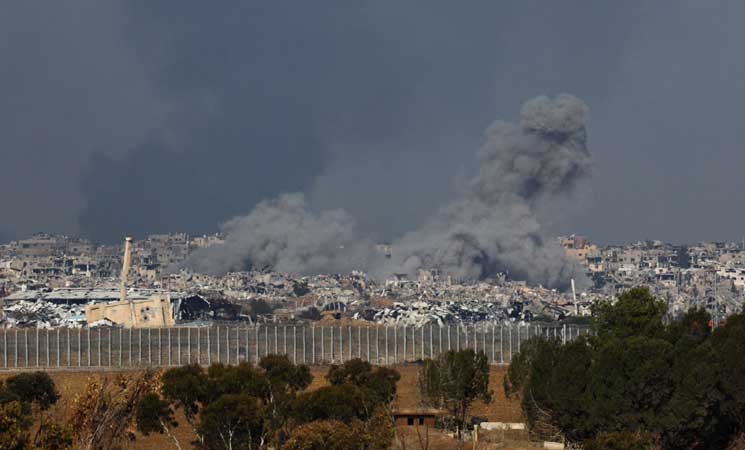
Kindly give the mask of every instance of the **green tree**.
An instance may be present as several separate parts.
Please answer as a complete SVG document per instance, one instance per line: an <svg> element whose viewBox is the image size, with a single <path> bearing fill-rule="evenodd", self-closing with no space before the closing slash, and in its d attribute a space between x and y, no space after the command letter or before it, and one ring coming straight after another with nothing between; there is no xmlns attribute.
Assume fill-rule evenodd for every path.
<svg viewBox="0 0 745 450"><path fill-rule="evenodd" d="M56 389L55 384L49 375L45 372L38 371L36 372L19 374L11 377L6 380L5 389L9 395L14 397L23 402L27 402L32 404L42 411L46 410L58 401L59 395Z"/></svg>
<svg viewBox="0 0 745 450"><path fill-rule="evenodd" d="M664 325L662 320L667 310L665 303L655 298L647 287L637 287L621 294L615 302L603 301L596 304L593 309L594 320L593 325L594 331L597 338L603 340L613 337L622 339L634 336L659 337L664 333Z"/></svg>
<svg viewBox="0 0 745 450"><path fill-rule="evenodd" d="M171 429L177 427L178 423L174 418L173 411L168 401L164 400L156 393L148 393L141 398L138 403L135 415L137 430L146 436L152 433L166 434L174 443L177 448L181 449L180 441L171 433Z"/></svg>
<svg viewBox="0 0 745 450"><path fill-rule="evenodd" d="M482 352L476 353L471 348L459 351L449 351L439 355L435 360L429 359L425 360L419 374L419 385L422 397L426 402L433 406L447 409L455 419L458 429L459 437L462 437L462 430L465 425L468 411L476 399L480 399L487 403L491 401L491 392L489 388L489 369L486 355Z"/></svg>
<svg viewBox="0 0 745 450"><path fill-rule="evenodd" d="M373 409L375 406L387 404L393 401L395 396L397 383L400 379L400 375L396 370L385 367L373 367L370 363L357 358L346 361L342 366L332 365L327 373L326 377L330 384L334 385L338 385L346 383L354 385L365 390L373 403L370 409Z"/></svg>
<svg viewBox="0 0 745 450"><path fill-rule="evenodd" d="M208 380L202 368L199 365L193 364L167 370L163 375L161 379L162 386L161 391L164 398L178 408L182 409L187 422L193 425L195 417L199 411L199 405L206 399L208 387Z"/></svg>
<svg viewBox="0 0 745 450"><path fill-rule="evenodd" d="M198 430L203 437L201 448L208 450L252 449L259 448L264 444L264 422L258 400L254 397L247 394L226 394L205 406L200 415Z"/></svg>
<svg viewBox="0 0 745 450"><path fill-rule="evenodd" d="M508 395L519 395L529 425L533 431L562 436L570 442L581 443L585 449L636 449L659 448L666 450L726 450L745 429L745 363L741 355L745 353L745 314L736 314L729 317L726 325L712 333L708 326L709 316L704 310L692 310L666 324L663 320L665 308L647 289L637 288L623 293L616 302L604 302L594 309L593 324L597 335L562 345L559 341L534 338L525 343L520 354L516 355L505 379L505 389Z"/></svg>
<svg viewBox="0 0 745 450"><path fill-rule="evenodd" d="M352 419L366 420L373 415L369 396L363 389L348 383L337 385L325 386L318 389L300 394L295 403L294 416L302 422L309 422L319 420L336 420L349 423Z"/></svg>

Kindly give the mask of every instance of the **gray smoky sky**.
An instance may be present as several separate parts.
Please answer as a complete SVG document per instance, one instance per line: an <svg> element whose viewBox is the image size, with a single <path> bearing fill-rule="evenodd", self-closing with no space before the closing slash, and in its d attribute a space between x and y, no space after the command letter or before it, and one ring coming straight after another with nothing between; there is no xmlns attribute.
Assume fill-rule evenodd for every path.
<svg viewBox="0 0 745 450"><path fill-rule="evenodd" d="M362 235L389 241L420 227L444 205L458 200L477 164L472 156L482 143L483 131L497 118L512 119L526 99L569 92L589 105L588 143L593 153L593 178L580 185L581 199L547 221L551 233L578 232L604 243L651 238L677 242L710 239L740 239L745 232L745 126L745 25L745 3L677 1L645 2L445 2L380 1L362 5L340 1L304 2L96 1L47 2L8 0L0 12L0 235L8 239L43 231L77 234L103 241L167 231L211 233L229 218L247 214L259 203L288 192L304 192L306 205L322 219L323 211L346 210Z"/></svg>

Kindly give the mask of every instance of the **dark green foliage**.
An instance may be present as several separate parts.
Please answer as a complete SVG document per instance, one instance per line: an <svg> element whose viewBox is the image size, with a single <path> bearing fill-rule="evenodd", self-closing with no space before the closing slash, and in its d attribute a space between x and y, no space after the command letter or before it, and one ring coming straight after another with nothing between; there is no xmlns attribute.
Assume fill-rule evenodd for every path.
<svg viewBox="0 0 745 450"><path fill-rule="evenodd" d="M307 365L296 365L292 363L286 355L267 355L260 360L259 365L268 381L275 391L279 388L286 389L293 391L303 390L311 383L313 378Z"/></svg>
<svg viewBox="0 0 745 450"><path fill-rule="evenodd" d="M257 448L263 437L263 422L261 409L257 399L247 394L226 394L206 406L200 415L200 422L198 426L198 431L202 437L202 448L212 450L244 449Z"/></svg>
<svg viewBox="0 0 745 450"><path fill-rule="evenodd" d="M300 421L307 422L318 420L338 420L344 422L348 422L354 419L367 420L372 413L373 402L368 393L357 386L347 383L336 385L326 386L313 391L304 393L298 396L295 406L295 415Z"/></svg>
<svg viewBox="0 0 745 450"><path fill-rule="evenodd" d="M390 403L395 397L397 383L400 379L400 374L395 370L384 367L378 367L374 368L371 364L358 358L354 358L346 362L341 366L332 365L326 377L329 382L333 385L339 385L345 383L349 383L365 390L376 404L383 404Z"/></svg>
<svg viewBox="0 0 745 450"><path fill-rule="evenodd" d="M208 387L207 384L207 377L203 370L200 366L194 364L176 368L170 369L163 374L162 381L162 395L167 400L183 410L187 420L191 420L199 412L199 404L206 399Z"/></svg>
<svg viewBox="0 0 745 450"><path fill-rule="evenodd" d="M71 441L71 435L55 424L45 422L45 412L60 399L54 383L49 374L42 372L17 374L7 379L4 386L0 390L0 448L5 449L43 448L54 449L69 448ZM33 413L37 414L38 427L33 439L28 435L34 420Z"/></svg>
<svg viewBox="0 0 745 450"><path fill-rule="evenodd" d="M505 389L508 395L519 395L530 427L536 432L551 435L562 434L568 441L582 443L585 449L676 449L705 450L726 449L745 429L745 346L745 315L737 314L729 317L726 325L712 334L708 326L710 317L704 310L692 310L668 324L663 323L666 308L643 287L623 293L616 303L601 303L594 311L595 336L561 345L559 341L535 338L526 342L520 354L516 355L505 379Z"/></svg>
<svg viewBox="0 0 745 450"><path fill-rule="evenodd" d="M236 366L227 366L223 364L214 364L209 367L207 373L207 379L205 383L206 394L204 398L205 403L211 402L223 395L230 394L247 394L257 398L268 399L270 395L269 384L269 380L249 363L243 362Z"/></svg>
<svg viewBox="0 0 745 450"><path fill-rule="evenodd" d="M345 383L351 383L359 386L367 383L367 378L372 371L372 366L370 363L358 358L356 358L345 362L342 366L332 365L330 368L326 376L327 380L333 385L337 385Z"/></svg>
<svg viewBox="0 0 745 450"><path fill-rule="evenodd" d="M161 392L163 400L157 395L147 396L141 403L142 427L147 432L159 431L157 424L161 423L161 430L167 433L172 406L183 409L187 420L199 437L198 444L205 448L256 448L257 442L272 443L278 446L289 433L289 422L294 416L297 393L308 387L313 379L308 366L292 364L286 355L266 355L256 367L246 362L233 366L213 364L206 371L196 364L168 370L163 374ZM359 403L364 410L368 403Z"/></svg>
<svg viewBox="0 0 745 450"><path fill-rule="evenodd" d="M10 398L15 398L22 402L34 404L42 411L47 409L58 401L59 395L56 390L54 382L47 373L38 371L31 373L24 373L11 377L6 380L5 387L6 395Z"/></svg>
<svg viewBox="0 0 745 450"><path fill-rule="evenodd" d="M598 303L593 309L594 317L594 329L598 338L602 340L612 337L624 339L633 336L657 337L662 335L664 331L662 320L667 308L665 303L655 298L646 287L638 287L622 293L614 304L606 301Z"/></svg>
<svg viewBox="0 0 745 450"><path fill-rule="evenodd" d="M419 374L419 385L422 397L426 402L435 407L447 409L455 418L459 430L463 430L466 420L467 412L474 400L480 399L488 403L491 399L491 393L489 389L489 369L486 355L482 352L476 353L471 348L459 351L449 351L440 355L434 360L429 359L425 360Z"/></svg>
<svg viewBox="0 0 745 450"><path fill-rule="evenodd" d="M164 400L156 393L148 393L141 398L137 405L136 414L136 422L137 430L144 435L152 433L162 433L166 431L166 427L175 427L178 425L173 416L173 411L168 402Z"/></svg>

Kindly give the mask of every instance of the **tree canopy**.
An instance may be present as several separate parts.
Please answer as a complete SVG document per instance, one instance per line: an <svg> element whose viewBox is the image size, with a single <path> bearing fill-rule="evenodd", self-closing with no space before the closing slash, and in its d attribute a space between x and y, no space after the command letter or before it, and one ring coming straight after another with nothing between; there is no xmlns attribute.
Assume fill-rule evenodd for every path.
<svg viewBox="0 0 745 450"><path fill-rule="evenodd" d="M475 352L471 349L466 349L459 351L449 351L441 354L435 359L426 359L419 373L419 385L422 397L426 402L435 407L447 409L454 418L460 434L465 425L468 411L474 400L480 399L487 403L491 401L491 392L489 388L489 374L488 359L483 352Z"/></svg>
<svg viewBox="0 0 745 450"><path fill-rule="evenodd" d="M620 295L616 301L598 304L593 313L594 335L563 344L559 340L540 337L531 338L514 359L505 378L505 391L520 398L528 423L532 430L547 436L565 438L568 442L582 443L585 448L684 449L725 449L745 431L745 334L745 314L729 316L726 326L710 331L708 313L702 310L692 310L675 319L666 319L666 307L645 288L635 288Z"/></svg>

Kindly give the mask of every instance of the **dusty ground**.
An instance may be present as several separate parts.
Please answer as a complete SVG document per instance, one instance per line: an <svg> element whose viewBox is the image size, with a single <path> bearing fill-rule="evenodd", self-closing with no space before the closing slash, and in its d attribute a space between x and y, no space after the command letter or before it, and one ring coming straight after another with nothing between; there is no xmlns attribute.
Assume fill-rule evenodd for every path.
<svg viewBox="0 0 745 450"><path fill-rule="evenodd" d="M515 400L506 400L502 386L505 369L500 367L491 367L490 385L493 392L493 401L489 404L478 403L474 406L473 415L485 416L489 421L514 422L522 422L520 407ZM54 408L54 414L61 419L68 415L76 395L80 394L91 379L100 379L104 377L113 377L117 372L52 372L50 373L62 398ZM400 407L420 407L420 398L417 385L418 366L413 364L395 367L401 374L401 379L398 384L398 393L394 405ZM172 442L162 435L137 436L132 448L149 450L175 448ZM430 450L457 448L457 442L437 431L430 429ZM186 424L181 414L177 412L177 418L181 424L174 432L184 448L189 448L186 444L194 439L194 435ZM404 438L403 448L400 439L396 448L416 449L420 448L415 431L403 429L399 432ZM324 367L312 367L314 380L309 389L315 389L326 384L325 375L328 369ZM485 443L475 448L507 448L503 446L494 446L488 443L488 438ZM0 373L0 379L8 378L13 373ZM470 442L466 448L474 448Z"/></svg>

